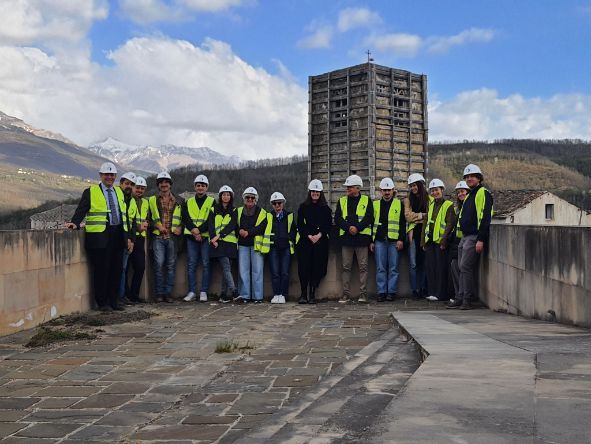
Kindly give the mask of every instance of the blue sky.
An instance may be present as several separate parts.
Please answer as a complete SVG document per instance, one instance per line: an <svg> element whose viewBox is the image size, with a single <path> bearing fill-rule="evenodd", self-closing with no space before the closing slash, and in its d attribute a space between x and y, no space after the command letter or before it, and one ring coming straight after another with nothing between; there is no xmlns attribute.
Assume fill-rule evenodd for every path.
<svg viewBox="0 0 591 444"><path fill-rule="evenodd" d="M294 154L306 152L307 77L365 61L368 48L377 63L427 74L429 81L430 140L490 139L508 137L573 138L591 139L591 90L588 42L591 36L591 1L510 0L460 1L344 1L302 0L84 0L75 7L66 0L2 0L0 13L10 25L0 30L0 64L11 66L0 70L0 97L0 109L38 125L61 132L83 145L112 135L129 143L205 145L222 152L252 158L274 154Z"/></svg>

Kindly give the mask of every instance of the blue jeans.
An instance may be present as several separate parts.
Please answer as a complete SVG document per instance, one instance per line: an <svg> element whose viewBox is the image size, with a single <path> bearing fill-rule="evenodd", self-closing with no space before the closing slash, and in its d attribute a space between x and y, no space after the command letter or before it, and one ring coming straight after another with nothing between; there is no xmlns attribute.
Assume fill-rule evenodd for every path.
<svg viewBox="0 0 591 444"><path fill-rule="evenodd" d="M206 240L199 242L189 239L188 238L186 243L187 249L187 264L188 286L188 290L191 292L196 292L197 283L196 280L196 275L198 263L201 262L203 267L202 274L201 291L207 292L209 288L210 273L209 260L209 245L208 240Z"/></svg>
<svg viewBox="0 0 591 444"><path fill-rule="evenodd" d="M269 254L272 282L273 294L286 296L288 295L289 283L290 251L289 247L283 248L275 248L271 247Z"/></svg>
<svg viewBox="0 0 591 444"><path fill-rule="evenodd" d="M233 296L236 287L234 281L231 268L231 260L227 257L219 257L218 260L222 268L222 272L223 278L222 282L221 295L226 296L229 290L229 295Z"/></svg>
<svg viewBox="0 0 591 444"><path fill-rule="evenodd" d="M398 272L399 253L396 247L396 242L381 241L377 240L375 244L376 279L377 290L378 294L397 294L398 288L399 270Z"/></svg>
<svg viewBox="0 0 591 444"><path fill-rule="evenodd" d="M259 252L254 250L254 246L243 246L239 245L238 248L239 268L240 280L240 294L244 299L263 300L263 281L264 259L263 255ZM252 281L252 298L251 295L251 279Z"/></svg>
<svg viewBox="0 0 591 444"><path fill-rule="evenodd" d="M171 237L170 239L154 239L153 244L155 287L155 293L158 295L171 295L175 280L175 272L176 258L174 241ZM166 274L164 273L164 269L166 270Z"/></svg>
<svg viewBox="0 0 591 444"><path fill-rule="evenodd" d="M127 268L129 256L127 249L124 249L122 255L122 261L123 267L121 276L121 280L119 288L119 299L122 300L124 299L126 295L127 279Z"/></svg>
<svg viewBox="0 0 591 444"><path fill-rule="evenodd" d="M426 278L424 262L424 252L414 238L409 247L409 270L410 286L413 291L419 291L426 288Z"/></svg>

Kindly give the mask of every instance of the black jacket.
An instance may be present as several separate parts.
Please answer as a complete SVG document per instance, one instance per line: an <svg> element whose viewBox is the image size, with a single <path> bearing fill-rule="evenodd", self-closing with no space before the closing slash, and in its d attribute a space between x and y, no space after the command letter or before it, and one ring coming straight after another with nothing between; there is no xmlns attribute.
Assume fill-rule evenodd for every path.
<svg viewBox="0 0 591 444"><path fill-rule="evenodd" d="M474 189L470 191L463 204L461 216L459 223L464 236L471 235L477 235L477 240L485 242L488 240L492 215L493 199L491 193L485 189L485 205L480 227L478 227L477 222L476 204L475 199L476 194L482 186L481 184Z"/></svg>
<svg viewBox="0 0 591 444"><path fill-rule="evenodd" d="M127 245L128 233L124 232L122 224L112 230L108 225L106 230L100 233L85 233L85 248L94 249L106 248L110 236L117 236L121 238L121 249L125 248ZM90 188L86 188L83 192L82 196L71 220L79 229L90 208ZM131 231L135 234L135 230Z"/></svg>

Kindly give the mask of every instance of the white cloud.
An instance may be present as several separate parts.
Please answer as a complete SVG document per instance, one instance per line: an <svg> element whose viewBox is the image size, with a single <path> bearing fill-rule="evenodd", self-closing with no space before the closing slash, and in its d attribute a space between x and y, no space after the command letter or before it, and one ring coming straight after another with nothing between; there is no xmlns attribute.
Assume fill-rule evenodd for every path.
<svg viewBox="0 0 591 444"><path fill-rule="evenodd" d="M405 56L413 56L417 54L423 42L420 36L402 33L391 33L393 34L373 35L367 38L364 45L378 51L392 53L396 55Z"/></svg>
<svg viewBox="0 0 591 444"><path fill-rule="evenodd" d="M289 80L283 71L277 76L250 65L235 54L228 44L209 39L200 47L187 42L160 37L131 39L108 55L114 65L101 67L89 62L87 54L77 52L77 60L67 61L59 56L51 56L39 49L0 47L0 101L4 112L21 117L33 125L59 132L84 145L109 136L139 144L158 144L171 143L188 146L208 146L226 154L237 154L243 158L272 157L305 153L307 149L307 95L305 90Z"/></svg>
<svg viewBox="0 0 591 444"><path fill-rule="evenodd" d="M572 138L591 139L591 128L589 124L591 117L591 96L579 94L560 94L547 98L527 98L517 94L501 98L493 88L462 92L447 102L436 100L431 101L429 108L430 139L442 141L449 140L490 140L502 138L530 138L551 139Z"/></svg>
<svg viewBox="0 0 591 444"><path fill-rule="evenodd" d="M78 43L84 38L95 20L105 19L108 15L108 0L81 0L77 1L65 0L1 0L0 5L0 17L2 17L2 25L0 29L0 44L9 45L30 45L38 43L51 47L54 42L67 43Z"/></svg>
<svg viewBox="0 0 591 444"><path fill-rule="evenodd" d="M382 21L380 15L366 8L346 8L340 11L337 22L337 29L341 32L346 32L354 28L374 25L379 23Z"/></svg>
<svg viewBox="0 0 591 444"><path fill-rule="evenodd" d="M136 23L145 24L156 22L174 21L181 20L184 16L182 10L179 8L168 4L161 0L120 0L120 8L122 13Z"/></svg>
<svg viewBox="0 0 591 444"><path fill-rule="evenodd" d="M244 0L178 0L178 3L182 4L195 11L208 12L217 12L227 10L233 7L238 6L244 2Z"/></svg>
<svg viewBox="0 0 591 444"><path fill-rule="evenodd" d="M470 28L452 36L432 37L427 40L427 44L429 52L436 53L446 53L450 48L468 43L481 42L489 42L495 37L495 31L490 29Z"/></svg>
<svg viewBox="0 0 591 444"><path fill-rule="evenodd" d="M323 49L330 48L333 35L334 35L334 30L332 26L328 25L317 25L313 24L308 27L311 31L311 34L303 38L297 42L297 46L302 48L313 49Z"/></svg>

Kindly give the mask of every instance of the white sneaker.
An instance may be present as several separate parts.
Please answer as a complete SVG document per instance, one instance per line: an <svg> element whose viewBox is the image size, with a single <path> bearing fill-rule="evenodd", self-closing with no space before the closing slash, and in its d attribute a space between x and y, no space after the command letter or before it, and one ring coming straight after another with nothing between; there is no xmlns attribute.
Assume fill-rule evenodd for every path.
<svg viewBox="0 0 591 444"><path fill-rule="evenodd" d="M438 298L435 296L429 296L425 298L428 300L431 301L438 301Z"/></svg>
<svg viewBox="0 0 591 444"><path fill-rule="evenodd" d="M283 295L279 295L278 297L279 299L278 303L281 304L285 304L286 302L285 297Z"/></svg>
<svg viewBox="0 0 591 444"><path fill-rule="evenodd" d="M452 304L455 302L455 299L452 298L448 301Z"/></svg>
<svg viewBox="0 0 591 444"><path fill-rule="evenodd" d="M186 296L185 296L183 300L187 302L190 302L196 299L196 294L193 292L188 292Z"/></svg>
<svg viewBox="0 0 591 444"><path fill-rule="evenodd" d="M280 303L279 300L280 296L278 295L274 295L274 296L271 301L271 304L276 304Z"/></svg>
<svg viewBox="0 0 591 444"><path fill-rule="evenodd" d="M199 298L200 302L206 302L208 301L208 297L206 292L201 291L200 293L200 297Z"/></svg>

